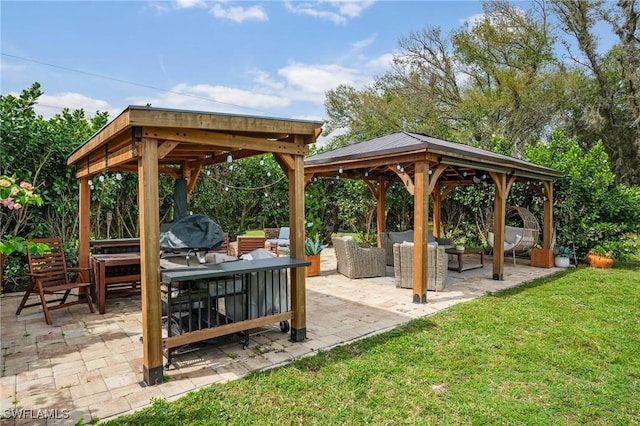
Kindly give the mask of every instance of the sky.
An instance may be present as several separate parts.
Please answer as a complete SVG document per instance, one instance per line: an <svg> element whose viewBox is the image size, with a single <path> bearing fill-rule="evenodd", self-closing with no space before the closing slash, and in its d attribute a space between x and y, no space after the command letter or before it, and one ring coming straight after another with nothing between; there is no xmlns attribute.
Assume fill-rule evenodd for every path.
<svg viewBox="0 0 640 426"><path fill-rule="evenodd" d="M399 51L399 40L430 25L448 30L459 27L467 19L482 12L481 2L453 1L209 1L193 0L161 1L0 1L1 30L0 83L2 95L17 94L38 81L44 91L35 112L49 118L65 108L82 108L91 117L97 110L109 112L111 120L128 106L150 104L154 107L171 108L284 118L324 120L326 116L324 106L325 92L342 84L362 88L390 69L391 56Z"/></svg>
<svg viewBox="0 0 640 426"><path fill-rule="evenodd" d="M371 0L265 1L215 1L193 0L127 1L0 1L0 87L2 95L17 94L38 81L44 93L35 110L48 119L65 108L82 108L90 118L97 110L108 111L111 120L130 105L136 105L283 118L325 120L324 93L344 83L360 90L389 69L392 56L400 51L399 40L430 26L440 26L445 34L482 14L482 4L478 1L378 1Z"/></svg>

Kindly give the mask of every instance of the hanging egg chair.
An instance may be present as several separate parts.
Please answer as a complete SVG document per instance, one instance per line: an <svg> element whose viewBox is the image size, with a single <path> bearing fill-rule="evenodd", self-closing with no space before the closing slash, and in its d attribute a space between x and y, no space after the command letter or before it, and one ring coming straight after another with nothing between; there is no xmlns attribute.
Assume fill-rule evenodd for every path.
<svg viewBox="0 0 640 426"><path fill-rule="evenodd" d="M515 253L529 250L534 247L538 240L540 231L540 227L535 217L530 211L523 207L515 206L508 206L505 215L504 252L511 252L515 265ZM493 232L493 228L490 228L488 235L487 240L492 249L494 243Z"/></svg>

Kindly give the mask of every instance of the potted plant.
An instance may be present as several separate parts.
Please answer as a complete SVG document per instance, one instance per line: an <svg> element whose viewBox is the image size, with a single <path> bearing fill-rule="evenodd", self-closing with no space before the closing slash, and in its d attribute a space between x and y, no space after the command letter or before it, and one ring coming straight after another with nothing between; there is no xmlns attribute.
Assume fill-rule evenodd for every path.
<svg viewBox="0 0 640 426"><path fill-rule="evenodd" d="M570 259L574 252L568 247L564 246L555 246L554 250L555 260L555 267L566 268L570 265Z"/></svg>
<svg viewBox="0 0 640 426"><path fill-rule="evenodd" d="M540 247L537 243L536 246L530 250L530 255L531 263L530 263L532 267L546 268L550 268L554 266L554 253L552 249L548 249Z"/></svg>
<svg viewBox="0 0 640 426"><path fill-rule="evenodd" d="M587 255L586 261L590 266L598 268L609 268L613 266L614 259L611 253L607 251L601 246L597 245L591 249Z"/></svg>
<svg viewBox="0 0 640 426"><path fill-rule="evenodd" d="M456 251L463 252L464 252L465 249L466 237L461 237L455 240L455 247Z"/></svg>
<svg viewBox="0 0 640 426"><path fill-rule="evenodd" d="M320 276L320 254L326 246L322 244L321 240L316 236L315 238L311 238L307 237L305 240L305 256L306 260L310 261L311 265L306 267L305 272L305 277Z"/></svg>

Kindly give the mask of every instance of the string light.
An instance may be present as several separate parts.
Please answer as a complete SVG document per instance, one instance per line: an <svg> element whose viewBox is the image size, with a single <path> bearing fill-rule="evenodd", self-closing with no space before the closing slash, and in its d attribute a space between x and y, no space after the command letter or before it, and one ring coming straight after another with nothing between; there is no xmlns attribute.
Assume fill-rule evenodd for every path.
<svg viewBox="0 0 640 426"><path fill-rule="evenodd" d="M267 177L270 177L271 175L270 171L267 171Z"/></svg>
<svg viewBox="0 0 640 426"><path fill-rule="evenodd" d="M338 174L342 174L343 172L343 171L342 167L340 167L338 172L340 173Z"/></svg>
<svg viewBox="0 0 640 426"><path fill-rule="evenodd" d="M233 162L233 158L231 153L229 153L227 157L227 162L229 163Z"/></svg>
<svg viewBox="0 0 640 426"><path fill-rule="evenodd" d="M264 160L265 159L261 158L259 163L262 167L264 164Z"/></svg>
<svg viewBox="0 0 640 426"><path fill-rule="evenodd" d="M122 178L122 174L119 172L117 172L115 177L116 177L117 180L121 180Z"/></svg>
<svg viewBox="0 0 640 426"><path fill-rule="evenodd" d="M102 182L104 182L105 178L103 175L100 175L99 177L99 181Z"/></svg>
<svg viewBox="0 0 640 426"><path fill-rule="evenodd" d="M365 171L364 176L367 177L368 177L369 173L368 171Z"/></svg>

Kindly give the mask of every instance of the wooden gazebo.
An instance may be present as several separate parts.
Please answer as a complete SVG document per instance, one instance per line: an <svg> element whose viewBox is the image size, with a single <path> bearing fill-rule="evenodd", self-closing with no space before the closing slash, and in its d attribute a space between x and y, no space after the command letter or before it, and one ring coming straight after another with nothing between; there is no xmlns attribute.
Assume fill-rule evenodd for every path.
<svg viewBox="0 0 640 426"><path fill-rule="evenodd" d="M483 184L495 186L494 216L494 241L504 241L506 200L513 183L520 182L527 186L544 200L543 237L544 248L551 249L553 226L552 208L553 202L553 182L562 175L555 170L511 157L494 153L470 146L409 132L397 132L311 156L305 159L305 177L307 185L314 177L361 179L367 184L377 201L377 227L378 235L385 231L385 193L390 184L401 182L414 197L414 231L413 300L417 303L426 303L427 251L429 212L429 197L433 198L433 234L438 236L440 228L440 206L442 201L451 190L459 185ZM504 249L500 243L494 246L493 267L493 279L502 281L504 272Z"/></svg>
<svg viewBox="0 0 640 426"><path fill-rule="evenodd" d="M148 384L162 383L163 365L161 323L159 222L158 175L162 173L187 179L187 192L192 191L203 167L226 161L229 154L238 159L271 152L289 180L289 188L291 257L304 258L304 157L308 152L308 145L315 142L320 133L323 122L272 118L130 106L69 155L67 164L75 167L79 181L79 259L81 267L88 267L90 243L90 179L104 171L138 172L138 200L139 206L142 303L143 368L144 382ZM291 299L293 314L291 326L291 337L294 342L306 339L305 275L303 269L297 267L291 275Z"/></svg>

